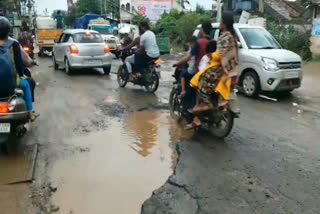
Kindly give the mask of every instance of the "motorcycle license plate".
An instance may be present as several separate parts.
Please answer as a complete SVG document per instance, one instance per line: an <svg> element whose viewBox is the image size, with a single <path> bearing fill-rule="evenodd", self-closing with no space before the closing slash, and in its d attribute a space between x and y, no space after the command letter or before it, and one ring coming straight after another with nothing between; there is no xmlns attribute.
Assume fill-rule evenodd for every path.
<svg viewBox="0 0 320 214"><path fill-rule="evenodd" d="M0 133L10 133L11 128L11 124L9 123L0 123Z"/></svg>

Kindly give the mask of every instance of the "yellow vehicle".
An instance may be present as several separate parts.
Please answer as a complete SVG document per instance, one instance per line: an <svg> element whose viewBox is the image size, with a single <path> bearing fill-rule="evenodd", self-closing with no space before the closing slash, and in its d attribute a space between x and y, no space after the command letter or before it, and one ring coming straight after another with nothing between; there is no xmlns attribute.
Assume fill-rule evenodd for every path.
<svg viewBox="0 0 320 214"><path fill-rule="evenodd" d="M59 39L62 34L63 30L61 29L57 29L56 27L56 23L54 19L50 17L39 17L36 19L36 23L37 27L36 30L36 35L37 45L39 48L39 52L38 54L40 57L43 56L44 52L47 51L51 52L53 48L55 45L55 41Z"/></svg>

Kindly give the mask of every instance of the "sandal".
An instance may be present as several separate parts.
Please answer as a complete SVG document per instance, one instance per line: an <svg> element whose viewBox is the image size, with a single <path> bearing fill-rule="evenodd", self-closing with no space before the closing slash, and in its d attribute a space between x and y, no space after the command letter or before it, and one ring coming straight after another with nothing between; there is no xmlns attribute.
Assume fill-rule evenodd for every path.
<svg viewBox="0 0 320 214"><path fill-rule="evenodd" d="M34 112L32 112L32 116L30 116L30 121L33 122L41 115L39 114L34 114ZM32 118L33 115L34 118Z"/></svg>

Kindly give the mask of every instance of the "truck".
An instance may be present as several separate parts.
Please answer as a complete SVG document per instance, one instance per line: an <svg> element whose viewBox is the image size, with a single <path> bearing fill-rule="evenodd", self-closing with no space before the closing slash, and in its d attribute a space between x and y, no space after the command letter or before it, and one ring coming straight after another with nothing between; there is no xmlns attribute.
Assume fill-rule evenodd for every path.
<svg viewBox="0 0 320 214"><path fill-rule="evenodd" d="M114 35L113 25L109 21L107 16L103 15L90 14L86 14L86 15L76 19L74 28L77 29L83 29L94 30L100 33L102 36L105 42L109 47L110 51L117 56L119 55L121 47L120 41L118 37Z"/></svg>
<svg viewBox="0 0 320 214"><path fill-rule="evenodd" d="M61 29L57 29L56 26L56 22L53 18L49 17L40 17L36 18L36 41L37 45L39 48L39 52L38 54L40 58L46 52L44 51L52 52L52 50L55 45L55 41L59 39L62 34L63 30Z"/></svg>

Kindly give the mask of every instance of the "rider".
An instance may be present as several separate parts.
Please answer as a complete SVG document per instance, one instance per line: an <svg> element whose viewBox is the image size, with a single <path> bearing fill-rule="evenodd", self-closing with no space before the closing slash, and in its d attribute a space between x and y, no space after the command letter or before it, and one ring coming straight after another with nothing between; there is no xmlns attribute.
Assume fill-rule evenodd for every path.
<svg viewBox="0 0 320 214"><path fill-rule="evenodd" d="M212 24L209 22L204 22L202 25L201 30L201 34L202 38L198 39L195 43L189 54L183 59L174 65L174 67L183 65L190 61L194 56L196 60L195 72L196 74L199 70L199 65L201 60L204 55L206 55L206 47L209 41L210 40L211 40L210 36L212 29ZM188 110L189 108L193 108L195 104L195 98L196 94L195 94L194 90L186 90L185 96L183 96L182 100L183 106L183 112L189 124L192 124L193 117ZM185 72L181 74L184 76L187 81L184 83L186 84L185 88L189 87L189 83L188 83L191 79L193 75L194 74L188 74L188 72ZM182 91L182 95L184 95Z"/></svg>
<svg viewBox="0 0 320 214"><path fill-rule="evenodd" d="M121 50L124 52L128 52L126 53L125 53L127 57L126 56L125 62L128 69L129 76L129 80L132 81L135 77L133 73L132 72L132 64L134 64L135 55L128 56L128 53L133 47L137 47L138 50L140 47L140 36L136 38L129 44L124 44L125 47Z"/></svg>
<svg viewBox="0 0 320 214"><path fill-rule="evenodd" d="M25 68L22 60L21 53L21 49L20 45L17 41L13 40L8 40L8 38L10 31L11 27L9 21L4 17L0 17L0 30L1 34L0 43L5 47L9 49L11 54L12 58L10 63L13 64L13 68L17 74L16 79L16 85L24 91L24 98L26 102L26 106L29 113L30 120L33 121L36 119L36 115L33 113L32 96L32 95L29 83L25 77L24 74L24 70Z"/></svg>
<svg viewBox="0 0 320 214"><path fill-rule="evenodd" d="M141 71L145 64L154 60L156 60L159 58L160 54L159 48L156 41L156 37L155 35L150 29L148 22L142 22L139 27L141 36L140 39L140 46L139 48L134 55L135 55L134 62L133 64L136 66L137 75L139 76L139 72ZM131 64L128 68L128 72L132 71L132 67Z"/></svg>

